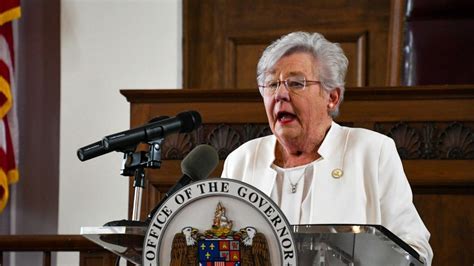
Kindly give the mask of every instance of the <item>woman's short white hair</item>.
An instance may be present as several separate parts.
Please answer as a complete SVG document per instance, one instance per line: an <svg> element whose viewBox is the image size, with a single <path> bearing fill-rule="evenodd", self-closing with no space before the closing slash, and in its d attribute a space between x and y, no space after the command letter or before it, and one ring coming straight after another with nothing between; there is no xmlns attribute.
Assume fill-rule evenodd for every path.
<svg viewBox="0 0 474 266"><path fill-rule="evenodd" d="M271 70L278 60L285 56L298 52L306 52L312 54L319 64L319 80L323 89L330 92L336 88L339 88L341 92L340 99L337 105L329 114L333 117L337 116L339 109L339 105L343 100L345 80L348 64L348 60L339 44L330 42L324 38L325 37L318 33L294 32L281 37L265 49L257 65L257 81L259 85L263 85L265 80L265 75Z"/></svg>

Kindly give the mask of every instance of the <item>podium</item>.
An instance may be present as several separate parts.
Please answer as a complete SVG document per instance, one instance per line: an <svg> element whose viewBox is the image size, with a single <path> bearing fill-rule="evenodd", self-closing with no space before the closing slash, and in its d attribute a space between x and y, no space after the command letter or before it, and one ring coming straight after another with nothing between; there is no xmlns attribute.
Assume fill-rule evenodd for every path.
<svg viewBox="0 0 474 266"><path fill-rule="evenodd" d="M104 226L102 227L82 227L80 234L89 240L97 244L128 261L137 265L142 265L142 249L147 227L145 226Z"/></svg>
<svg viewBox="0 0 474 266"><path fill-rule="evenodd" d="M316 265L320 266L327 265L347 266L360 265L405 265L410 266L423 265L419 255L414 249L384 227L380 225L295 225L293 228L294 238L298 254L298 265Z"/></svg>
<svg viewBox="0 0 474 266"><path fill-rule="evenodd" d="M80 230L82 235L95 243L137 265L157 266L166 265L282 265L352 266L359 265L396 265L417 266L423 264L417 252L403 241L381 225L339 224L291 225L279 207L265 194L256 188L242 181L222 178L211 178L192 183L184 187L163 202L154 214L149 224L140 223L129 226L84 227Z"/></svg>
<svg viewBox="0 0 474 266"><path fill-rule="evenodd" d="M358 265L400 265L415 266L423 264L417 252L403 241L381 225L351 225L344 224L340 225L292 225L294 239L297 252L297 259L298 265L316 265L320 266L329 265L353 266ZM133 226L106 226L102 227L81 227L81 234L88 239L112 252L137 265L142 265L142 253L147 227Z"/></svg>

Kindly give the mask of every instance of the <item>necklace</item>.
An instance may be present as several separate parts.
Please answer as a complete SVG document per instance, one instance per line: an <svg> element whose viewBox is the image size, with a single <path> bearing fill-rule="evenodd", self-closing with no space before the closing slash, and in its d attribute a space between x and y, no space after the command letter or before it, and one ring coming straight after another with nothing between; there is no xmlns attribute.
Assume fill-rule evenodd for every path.
<svg viewBox="0 0 474 266"><path fill-rule="evenodd" d="M305 173L303 173L296 182L297 183L293 183L290 178L288 179L291 187L291 193L296 193L298 184L300 180L304 177Z"/></svg>

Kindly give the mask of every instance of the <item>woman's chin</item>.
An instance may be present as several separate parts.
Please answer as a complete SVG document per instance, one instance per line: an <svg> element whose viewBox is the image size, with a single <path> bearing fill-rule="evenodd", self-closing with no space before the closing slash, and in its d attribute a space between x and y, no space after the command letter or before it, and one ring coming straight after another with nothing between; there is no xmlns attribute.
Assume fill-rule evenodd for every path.
<svg viewBox="0 0 474 266"><path fill-rule="evenodd" d="M291 142L299 139L300 137L301 139L301 132L299 128L293 127L277 127L275 131L275 136L282 142L286 143L287 142Z"/></svg>

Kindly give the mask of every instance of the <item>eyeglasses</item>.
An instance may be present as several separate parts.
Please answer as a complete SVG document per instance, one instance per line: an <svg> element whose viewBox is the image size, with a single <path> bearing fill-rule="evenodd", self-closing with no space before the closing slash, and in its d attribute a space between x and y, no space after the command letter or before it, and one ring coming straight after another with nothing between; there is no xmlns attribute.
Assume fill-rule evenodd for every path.
<svg viewBox="0 0 474 266"><path fill-rule="evenodd" d="M286 86L284 87L290 91L291 91L295 92L304 90L308 85L320 84L322 82L318 81L306 80L305 78L291 77L285 80L272 80L267 82L263 85L258 86L261 94L271 96L269 95L274 95L277 89L283 84Z"/></svg>

